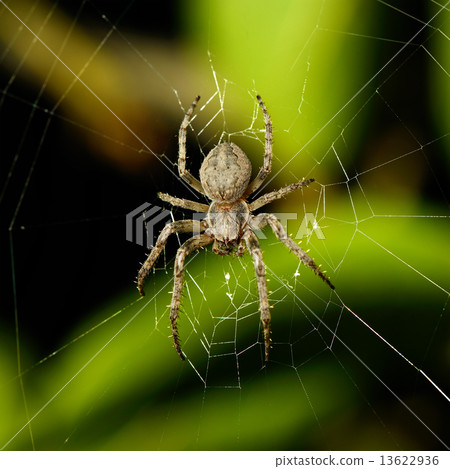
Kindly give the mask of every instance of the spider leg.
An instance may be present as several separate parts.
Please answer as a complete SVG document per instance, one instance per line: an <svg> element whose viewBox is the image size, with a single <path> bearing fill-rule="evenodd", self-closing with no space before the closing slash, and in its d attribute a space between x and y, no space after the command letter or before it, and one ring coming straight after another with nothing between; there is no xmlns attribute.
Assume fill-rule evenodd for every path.
<svg viewBox="0 0 450 469"><path fill-rule="evenodd" d="M313 182L315 179L310 179L302 181L290 185L272 192L267 193L263 195L251 203L249 204L249 208L250 212L251 212L275 200L279 199L283 197L289 193L295 191L301 187L306 186Z"/></svg>
<svg viewBox="0 0 450 469"><path fill-rule="evenodd" d="M238 247L235 253L235 256L238 257L242 257L245 251L246 246L245 244L245 240L241 238L241 239L239 242Z"/></svg>
<svg viewBox="0 0 450 469"><path fill-rule="evenodd" d="M270 313L265 273L265 266L263 260L261 247L255 234L249 229L244 234L243 239L244 237L248 250L252 256L254 265L257 282L259 298L261 321L263 325L265 348L265 361L269 360L270 341L271 343L270 334Z"/></svg>
<svg viewBox="0 0 450 469"><path fill-rule="evenodd" d="M143 286L144 282L154 263L155 263L164 247L170 234L174 233L193 232L201 232L205 227L201 222L192 220L179 220L166 225L159 235L155 245L138 273L137 282L137 287L141 296L144 296Z"/></svg>
<svg viewBox="0 0 450 469"><path fill-rule="evenodd" d="M186 199L182 199L163 193L159 192L158 197L162 200L171 204L174 206L182 207L182 208L191 210L197 212L208 212L209 208L208 204L204 204L197 202L191 201Z"/></svg>
<svg viewBox="0 0 450 469"><path fill-rule="evenodd" d="M267 110L260 96L258 94L256 97L262 110L265 122L265 153L263 166L260 169L256 177L249 185L246 190L244 194L244 198L246 198L260 187L267 176L271 172L272 156L272 135L273 133L271 120Z"/></svg>
<svg viewBox="0 0 450 469"><path fill-rule="evenodd" d="M173 339L175 348L181 359L185 359L181 349L178 333L177 321L183 283L184 267L185 258L194 251L210 243L213 239L212 235L204 234L199 234L189 239L178 249L175 261L174 276L174 284L172 300L170 310L170 317Z"/></svg>
<svg viewBox="0 0 450 469"><path fill-rule="evenodd" d="M191 105L186 113L179 130L179 142L178 165L179 174L182 179L186 182L193 188L202 194L205 194L201 184L199 180L194 177L186 168L186 134L192 115L197 104L201 96L197 96Z"/></svg>
<svg viewBox="0 0 450 469"><path fill-rule="evenodd" d="M287 234L280 222L274 214L264 213L252 218L252 227L260 229L269 224L275 235L307 266L315 272L331 289L335 289L334 285L330 281L315 263L313 259L294 242Z"/></svg>

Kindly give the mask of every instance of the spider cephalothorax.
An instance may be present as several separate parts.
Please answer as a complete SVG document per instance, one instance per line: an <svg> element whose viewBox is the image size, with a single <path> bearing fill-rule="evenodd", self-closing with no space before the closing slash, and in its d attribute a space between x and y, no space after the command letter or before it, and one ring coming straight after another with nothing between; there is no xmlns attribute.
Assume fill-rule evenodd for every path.
<svg viewBox="0 0 450 469"><path fill-rule="evenodd" d="M137 281L140 294L144 296L143 287L144 280L163 249L170 233L195 232L199 233L186 241L177 251L174 273L174 286L170 314L172 333L175 347L180 357L184 360L178 335L177 322L183 279L185 257L194 251L213 242L213 251L220 255L228 255L235 251L236 255L242 256L246 247L253 258L259 294L261 318L264 330L265 352L265 361L269 359L270 339L270 314L265 274L265 268L259 243L254 231L270 225L276 236L305 264L309 267L334 290L334 286L314 262L286 233L280 222L273 214L265 213L253 215L253 211L303 186L310 184L314 179L305 180L263 195L251 203L247 203L246 199L259 188L271 170L272 154L272 126L269 115L261 98L257 96L265 121L265 152L264 163L254 180L250 183L252 165L243 150L233 143L221 143L211 150L201 165L199 182L186 168L186 132L195 107L200 98L198 95L187 112L181 125L179 133L179 145L178 166L180 177L192 187L212 201L209 205L178 198L162 193L157 194L162 200L183 208L207 213L206 219L200 222L193 220L182 220L169 223L161 232L154 247L139 272Z"/></svg>

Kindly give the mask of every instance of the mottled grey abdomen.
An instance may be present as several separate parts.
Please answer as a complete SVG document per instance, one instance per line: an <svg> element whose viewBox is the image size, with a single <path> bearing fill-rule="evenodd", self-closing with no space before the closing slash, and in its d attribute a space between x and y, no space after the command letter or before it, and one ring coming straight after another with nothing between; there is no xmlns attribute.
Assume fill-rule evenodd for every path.
<svg viewBox="0 0 450 469"><path fill-rule="evenodd" d="M228 201L232 202L240 198L243 194L249 183L252 169L250 161L244 152L236 144L224 142L211 150L202 164L200 171L200 178L202 186L207 196L211 199L217 201Z"/></svg>

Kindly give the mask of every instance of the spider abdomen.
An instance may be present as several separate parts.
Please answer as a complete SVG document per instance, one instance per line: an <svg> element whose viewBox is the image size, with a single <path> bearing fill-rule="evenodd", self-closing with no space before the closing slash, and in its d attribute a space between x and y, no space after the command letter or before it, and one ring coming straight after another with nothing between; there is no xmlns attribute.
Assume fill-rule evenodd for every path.
<svg viewBox="0 0 450 469"><path fill-rule="evenodd" d="M250 178L252 169L250 161L244 152L236 144L226 142L217 146L212 150L209 153L202 164L200 171L200 180L203 188L207 196L214 201L225 201L232 202L238 200L243 194L248 185Z"/></svg>

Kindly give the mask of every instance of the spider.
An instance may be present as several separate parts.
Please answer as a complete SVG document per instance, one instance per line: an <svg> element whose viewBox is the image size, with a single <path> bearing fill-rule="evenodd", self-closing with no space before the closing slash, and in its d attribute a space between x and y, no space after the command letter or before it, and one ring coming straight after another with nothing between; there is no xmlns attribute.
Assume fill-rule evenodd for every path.
<svg viewBox="0 0 450 469"><path fill-rule="evenodd" d="M242 149L233 143L224 142L214 147L205 158L200 169L200 180L196 179L186 168L186 132L200 96L196 97L184 117L179 130L179 143L178 168L180 177L194 189L211 200L210 205L177 198L165 193L157 193L160 199L173 205L198 212L208 213L204 220L180 220L167 224L161 232L151 252L139 271L137 279L137 288L144 297L143 284L152 267L163 249L170 234L191 232L196 234L181 245L176 254L174 270L174 285L170 311L171 329L175 348L182 360L186 359L181 349L177 323L183 280L185 258L193 252L213 242L213 251L219 255L229 255L234 251L236 256L243 256L246 247L253 258L259 296L259 305L265 344L265 362L269 359L270 341L270 314L264 262L260 245L254 231L269 225L275 234L304 264L310 268L333 290L333 285L315 263L288 235L275 215L269 213L251 214L255 210L296 190L312 183L314 179L304 180L265 194L250 203L246 202L247 198L260 187L271 170L272 156L272 125L270 117L261 97L257 95L257 99L261 108L265 122L265 152L263 164L254 180L250 182L252 169L250 161Z"/></svg>

